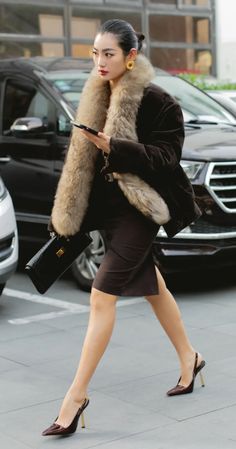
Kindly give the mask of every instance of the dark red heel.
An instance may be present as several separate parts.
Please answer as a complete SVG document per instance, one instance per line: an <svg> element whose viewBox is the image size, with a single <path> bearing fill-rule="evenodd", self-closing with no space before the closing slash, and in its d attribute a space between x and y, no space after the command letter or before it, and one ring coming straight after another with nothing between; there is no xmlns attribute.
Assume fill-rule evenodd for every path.
<svg viewBox="0 0 236 449"><path fill-rule="evenodd" d="M177 395L188 394L193 392L195 379L198 373L199 373L201 384L203 388L205 385L203 376L201 372L202 369L205 365L206 363L203 359L199 365L200 366L197 366L198 362L198 353L195 353L195 361L193 370L193 374L191 383L186 387L183 386L178 383L181 381L181 376L176 386L168 391L167 394L169 396L173 396Z"/></svg>
<svg viewBox="0 0 236 449"><path fill-rule="evenodd" d="M88 405L89 403L89 399L85 398L85 399L82 405L79 409L70 425L69 426L65 428L54 422L51 426L42 432L42 436L50 436L55 435L53 436L60 435L67 435L71 434L75 432L77 428L80 416L81 416L81 427L84 428L85 424L83 412Z"/></svg>

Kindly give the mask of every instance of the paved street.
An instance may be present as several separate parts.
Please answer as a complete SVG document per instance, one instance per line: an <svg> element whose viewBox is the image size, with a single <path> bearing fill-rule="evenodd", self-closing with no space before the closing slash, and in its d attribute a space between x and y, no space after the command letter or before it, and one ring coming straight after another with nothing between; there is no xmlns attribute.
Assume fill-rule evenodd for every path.
<svg viewBox="0 0 236 449"><path fill-rule="evenodd" d="M188 279L187 288L175 287L176 297L181 308L188 332L194 345L203 353L207 363L205 373L206 388L201 388L197 377L194 393L182 397L168 398L164 392L176 384L179 374L178 366L174 351L145 301L140 298L119 300L117 311L117 322L111 343L92 381L90 391L90 404L86 412L87 429L78 429L77 434L67 438L41 438L41 431L55 420L63 396L74 374L88 320L88 294L78 290L73 280L69 276L59 281L43 297L37 293L23 272L17 272L9 282L2 298L0 309L0 371L1 375L0 390L0 440L2 449L37 449L41 448L86 449L93 448L116 449L206 449L227 449L236 448L236 428L235 423L236 407L236 288L233 274L223 281L218 272L208 284Z"/></svg>

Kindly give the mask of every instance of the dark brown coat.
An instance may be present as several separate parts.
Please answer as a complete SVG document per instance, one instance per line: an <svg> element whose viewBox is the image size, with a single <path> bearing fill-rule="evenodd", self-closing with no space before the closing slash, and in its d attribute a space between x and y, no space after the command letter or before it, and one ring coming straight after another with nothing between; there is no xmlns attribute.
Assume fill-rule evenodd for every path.
<svg viewBox="0 0 236 449"><path fill-rule="evenodd" d="M177 102L167 93L155 85L151 84L154 74L151 64L143 55L138 55L134 70L125 73L111 93L109 84L100 79L95 71L92 72L83 90L77 115L78 121L98 130L103 130L107 135L112 136L108 171L122 177L129 175L134 180L138 193L131 199L128 194L126 185L119 178L118 183L132 205L158 223L157 216L160 208L159 197L163 198L168 207L171 219L163 225L168 235L172 236L188 225L199 216L200 212L194 201L192 186L179 164L184 136L184 129L181 109ZM97 159L100 151L76 129L74 129L63 171L58 186L52 213L52 225L58 234L65 235L74 235L86 222L90 229L97 227L97 216L102 214L103 206L102 195L99 195L99 179Z"/></svg>
<svg viewBox="0 0 236 449"><path fill-rule="evenodd" d="M168 206L170 211L171 219L164 227L169 236L173 236L201 215L200 211L194 200L193 188L179 163L184 139L184 126L182 113L180 107L174 99L162 89L154 84L150 84L145 90L141 104L138 113L136 126L139 142L133 142L129 140L112 138L111 143L111 151L109 157L109 168L105 171L124 173L128 171L140 177L161 194Z"/></svg>

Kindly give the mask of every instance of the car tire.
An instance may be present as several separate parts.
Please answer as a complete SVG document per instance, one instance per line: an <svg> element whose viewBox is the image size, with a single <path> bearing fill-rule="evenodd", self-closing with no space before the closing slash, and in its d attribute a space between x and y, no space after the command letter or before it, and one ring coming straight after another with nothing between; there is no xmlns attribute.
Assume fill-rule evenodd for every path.
<svg viewBox="0 0 236 449"><path fill-rule="evenodd" d="M77 283L82 290L87 291L91 290L92 283L94 279L103 258L107 248L107 245L104 232L102 231L92 231L90 234L94 241L86 248L84 252L79 255L72 265L71 269L74 277Z"/></svg>
<svg viewBox="0 0 236 449"><path fill-rule="evenodd" d="M0 295L1 295L6 284L4 283L2 284L0 284Z"/></svg>

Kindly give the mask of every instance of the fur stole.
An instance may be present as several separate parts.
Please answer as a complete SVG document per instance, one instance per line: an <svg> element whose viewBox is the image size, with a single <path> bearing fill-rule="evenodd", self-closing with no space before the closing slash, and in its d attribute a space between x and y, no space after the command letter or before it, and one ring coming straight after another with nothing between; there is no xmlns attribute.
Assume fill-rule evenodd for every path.
<svg viewBox="0 0 236 449"><path fill-rule="evenodd" d="M125 73L111 93L109 83L99 78L94 68L85 84L81 97L76 117L77 121L85 124L95 129L102 130L109 136L137 141L136 126L136 118L143 95L144 88L148 86L154 75L153 67L144 55L137 55L134 69ZM88 207L88 203L94 176L96 159L99 150L81 134L78 129L74 128L66 159L58 185L52 212L52 226L58 234L67 236L74 235L80 228ZM138 177L129 173L125 174L113 173L114 177L118 180L119 185L131 204L158 224L163 224L170 220L169 211L167 205L158 193L146 183Z"/></svg>

